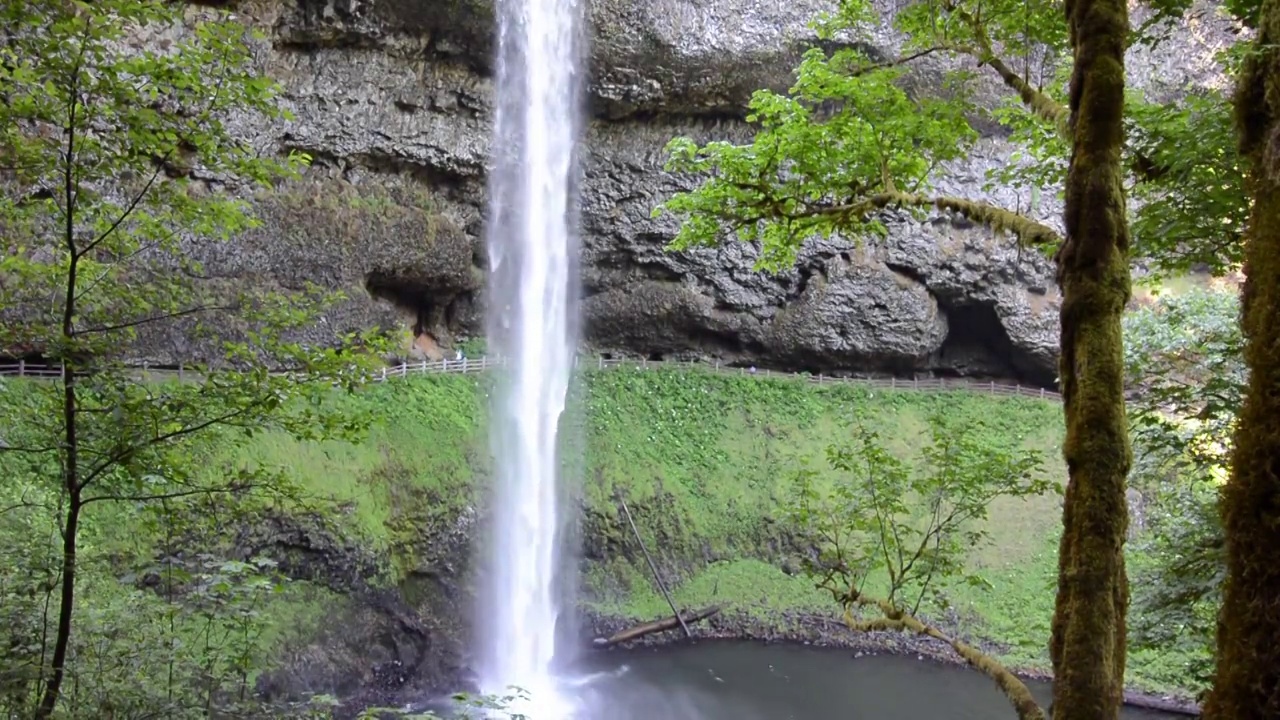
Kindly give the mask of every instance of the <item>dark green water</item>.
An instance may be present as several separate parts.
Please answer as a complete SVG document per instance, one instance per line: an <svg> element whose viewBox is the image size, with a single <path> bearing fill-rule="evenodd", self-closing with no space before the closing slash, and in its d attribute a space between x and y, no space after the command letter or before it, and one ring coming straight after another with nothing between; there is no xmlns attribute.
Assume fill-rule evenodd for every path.
<svg viewBox="0 0 1280 720"><path fill-rule="evenodd" d="M687 646L602 653L584 658L585 671L597 673L576 689L590 720L962 720L1016 720L1015 712L990 679L973 671L905 657L888 656L855 658L849 652L809 647L732 642L705 642ZM1126 720L1169 720L1180 716L1128 708L1121 716ZM1050 687L1040 682L1031 689L1047 705Z"/></svg>

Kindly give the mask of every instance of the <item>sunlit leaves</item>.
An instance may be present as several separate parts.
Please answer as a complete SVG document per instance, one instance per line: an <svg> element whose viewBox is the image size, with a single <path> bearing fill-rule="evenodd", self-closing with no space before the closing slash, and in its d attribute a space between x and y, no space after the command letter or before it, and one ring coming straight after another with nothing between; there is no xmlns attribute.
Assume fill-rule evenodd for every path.
<svg viewBox="0 0 1280 720"><path fill-rule="evenodd" d="M809 50L798 70L797 82L786 95L761 90L752 97L748 119L758 128L752 142L746 146L716 141L701 147L688 138L675 138L668 146L667 171L706 177L699 189L675 195L654 212L675 214L683 223L672 244L678 248L715 244L727 230L742 240L762 242L761 268L779 269L791 265L798 247L807 239L840 231L853 236L885 230L872 212L883 206L872 201L876 195L901 191L915 192L927 186L930 174L941 163L958 158L976 135L963 119L967 105L962 95L947 100L911 98L898 83L902 70L877 66L858 49L847 48L828 53L820 49Z"/></svg>
<svg viewBox="0 0 1280 720"><path fill-rule="evenodd" d="M895 24L907 35L911 49L937 48L972 55L979 59L999 58L1032 85L1043 85L1051 79L1067 50L1067 28L1061 3L1053 0L915 0L898 13Z"/></svg>
<svg viewBox="0 0 1280 720"><path fill-rule="evenodd" d="M1135 545L1140 554L1134 573L1134 643L1172 657L1187 657L1190 665L1171 670L1184 676L1170 681L1184 683L1190 678L1206 687L1212 668L1210 661L1214 630L1213 616L1219 603L1221 582L1225 572L1223 533L1217 510L1218 490L1226 478L1236 415L1240 407L1247 377L1242 355L1243 341L1238 322L1239 304L1236 292L1229 290L1193 290L1184 294L1165 296L1125 317L1126 363L1129 384L1140 389L1128 403L1136 458L1129 482L1143 493L1148 524Z"/></svg>
<svg viewBox="0 0 1280 720"><path fill-rule="evenodd" d="M1133 216L1132 231L1136 256L1152 259L1157 275L1176 275L1201 266L1218 275L1239 267L1243 256L1242 236L1249 209L1244 188L1244 165L1237 151L1237 142L1228 99L1218 92L1203 91L1190 94L1175 103L1151 104L1134 95L1128 101L1130 152L1142 156L1151 169L1131 193L1139 205Z"/></svg>
<svg viewBox="0 0 1280 720"><path fill-rule="evenodd" d="M862 593L869 578L887 574L886 601L913 614L927 598L945 606L945 588L956 581L982 587L983 578L967 572L962 562L968 553L989 539L984 524L991 503L998 497L1021 497L1042 494L1054 487L1042 472L1039 453L1003 447L988 438L981 423L960 424L937 416L930 421L930 435L916 466L890 453L876 433L855 427L852 445L829 447L826 461L843 479L824 493L814 481L817 475L809 469L798 473L790 509L791 521L806 532L817 554L806 561L809 571L837 597L846 597L850 588Z"/></svg>

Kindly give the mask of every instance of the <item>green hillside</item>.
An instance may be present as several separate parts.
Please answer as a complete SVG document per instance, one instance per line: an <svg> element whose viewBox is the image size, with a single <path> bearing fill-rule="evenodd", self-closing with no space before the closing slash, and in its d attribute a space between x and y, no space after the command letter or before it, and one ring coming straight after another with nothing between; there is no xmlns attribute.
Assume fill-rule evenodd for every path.
<svg viewBox="0 0 1280 720"><path fill-rule="evenodd" d="M822 460L827 446L848 440L852 422L876 429L899 457L910 459L927 443L928 418L937 412L962 423L982 423L994 443L1040 450L1046 460L1045 471L1059 481L1066 478L1057 450L1063 430L1058 402L973 393L875 389L854 384L811 384L796 379L732 376L702 370L635 369L589 370L575 384L565 426L566 475L580 487L584 548L583 609L618 622L647 621L669 613L620 513L619 499L625 500L679 603L691 607L719 602L726 610L782 637L797 614L828 615L837 609L795 566L783 505L797 469L808 465L827 483L835 479ZM415 572L443 564L465 566L469 558L442 557L483 498L490 460L485 424L487 379L481 375L419 375L370 387L355 396L336 398L330 410L369 412L376 419L368 436L359 442L301 442L273 433L257 437L240 455L209 464L211 472L224 472L228 464L260 464L287 472L302 488L309 518L318 515L339 546L356 548L375 565L368 584L413 593ZM1022 668L1044 668L1055 589L1059 497L998 501L988 521L992 544L975 549L968 561L992 584L989 588L948 588L951 611L937 620L962 633L992 643L1008 661ZM305 590L305 582L272 607L294 636L304 636L326 595ZM136 553L149 544L125 514L100 517L103 553L118 558L126 545ZM1138 655L1130 664L1132 683L1159 688L1168 676L1161 663ZM286 503L269 511L297 513L299 505Z"/></svg>

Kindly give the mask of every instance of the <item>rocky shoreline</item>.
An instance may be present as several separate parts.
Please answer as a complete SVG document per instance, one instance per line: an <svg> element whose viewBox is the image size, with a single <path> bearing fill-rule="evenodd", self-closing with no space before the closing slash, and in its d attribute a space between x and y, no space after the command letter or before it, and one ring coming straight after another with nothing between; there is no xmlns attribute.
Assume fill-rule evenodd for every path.
<svg viewBox="0 0 1280 720"><path fill-rule="evenodd" d="M851 631L835 616L804 613L784 613L767 619L740 611L724 611L691 628L696 642L747 641L769 644L786 644L845 650L854 658L884 656L915 657L918 661L953 666L965 664L943 643L916 635L891 632L862 633ZM353 718L368 707L410 707L419 705L426 697L441 696L458 690L475 691L474 678L466 677L452 677L450 687L429 687L419 683L390 683L382 687L368 687L344 699L338 715ZM676 647L686 642L677 630L648 635L638 640L603 649L593 647L593 639L611 635L636 625L634 619L583 612L580 644L585 653L604 653L639 647ZM1197 718L1201 711L1194 699L1186 695L1160 694L1131 689L1125 692L1124 704L1137 708ZM1024 680L1049 681L1051 676L1040 668L1012 667L1013 671ZM965 638L986 652L999 653L999 647Z"/></svg>
<svg viewBox="0 0 1280 720"><path fill-rule="evenodd" d="M957 666L965 664L949 647L938 641L912 634L889 632L860 633L849 630L837 617L784 612L780 617L765 620L740 611L721 612L693 628L694 641L752 641L773 644L793 644L847 650L856 658L881 655L914 656L921 661ZM1124 699L1127 706L1192 717L1200 716L1199 704L1189 695L1162 694L1127 688ZM592 637L585 640L584 646L591 647L591 638L605 637L636 624L623 618L604 616L587 616L585 626ZM645 636L636 642L621 644L617 648L673 646L685 642L678 632L668 632ZM1013 672L1025 680L1051 681L1051 675L1040 668L1012 667ZM999 653L998 647L966 637L966 641L989 653ZM605 648L593 652L611 652L614 648Z"/></svg>

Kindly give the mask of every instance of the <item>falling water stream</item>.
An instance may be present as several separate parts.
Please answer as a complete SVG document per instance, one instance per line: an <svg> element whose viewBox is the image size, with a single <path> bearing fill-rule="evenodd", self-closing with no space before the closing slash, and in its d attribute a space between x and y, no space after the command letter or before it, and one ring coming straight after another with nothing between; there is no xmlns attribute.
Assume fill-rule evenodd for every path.
<svg viewBox="0 0 1280 720"><path fill-rule="evenodd" d="M579 0L499 0L496 110L487 238L490 268L489 342L509 362L495 393L492 438L497 483L488 572L480 678L484 692L501 693L514 686L529 694L518 710L536 720L564 718L573 712L553 672L561 569L557 436L569 383L575 344L576 245L571 206L578 121Z"/></svg>

